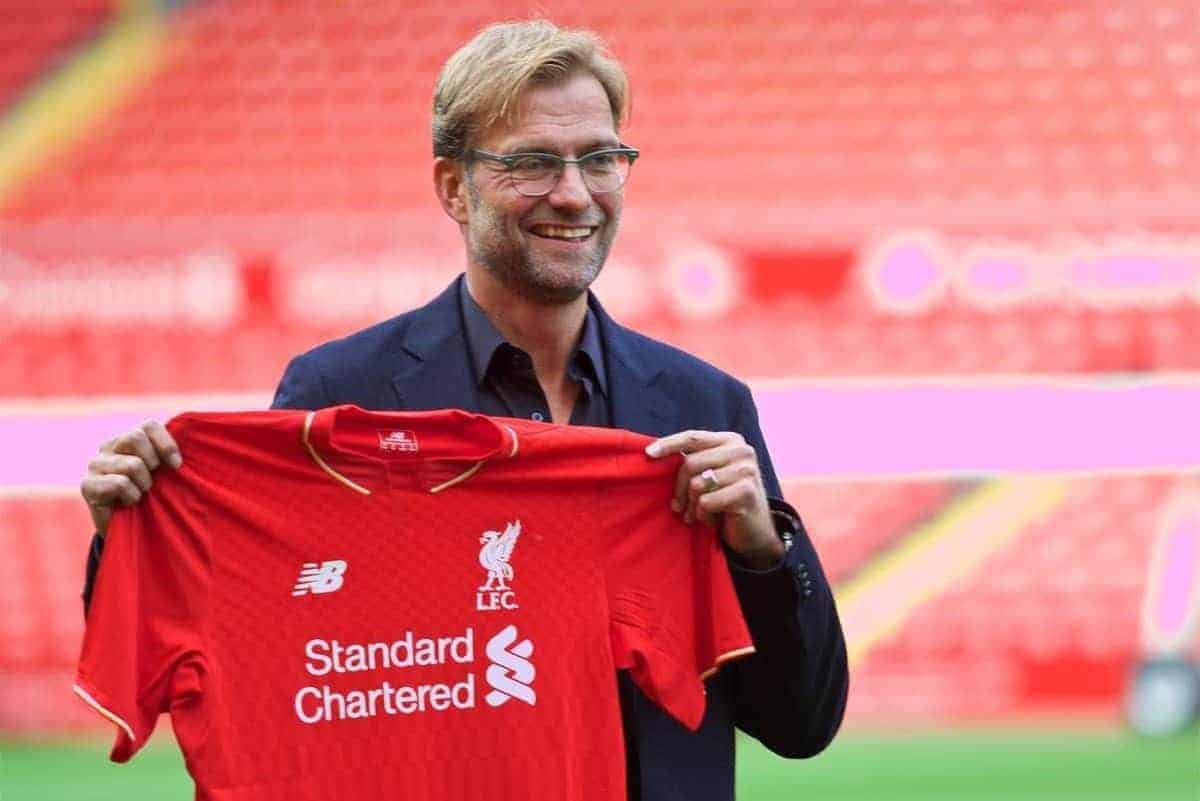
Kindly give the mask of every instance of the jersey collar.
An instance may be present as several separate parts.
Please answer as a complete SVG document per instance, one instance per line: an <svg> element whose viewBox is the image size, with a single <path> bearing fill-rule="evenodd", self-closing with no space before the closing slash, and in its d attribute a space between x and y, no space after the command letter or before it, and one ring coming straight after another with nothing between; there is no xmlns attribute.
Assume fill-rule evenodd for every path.
<svg viewBox="0 0 1200 801"><path fill-rule="evenodd" d="M520 449L516 430L501 421L459 410L446 410L427 412L371 412L349 404L308 413L302 426L302 443L314 463L332 479L357 492L368 495L375 489L396 485L416 486L435 494L468 479L490 460L514 458Z"/></svg>

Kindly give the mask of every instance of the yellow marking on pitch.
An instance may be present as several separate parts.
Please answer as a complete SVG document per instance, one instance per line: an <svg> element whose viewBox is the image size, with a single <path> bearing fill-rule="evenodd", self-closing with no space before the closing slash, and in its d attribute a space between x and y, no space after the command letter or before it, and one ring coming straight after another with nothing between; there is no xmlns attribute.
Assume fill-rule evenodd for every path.
<svg viewBox="0 0 1200 801"><path fill-rule="evenodd" d="M952 502L945 512L916 531L909 539L837 589L837 604L846 634L851 664L859 662L873 646L898 630L920 605L946 591L956 581L969 574L1035 521L1042 519L1062 503L1066 495L1067 482L1061 478L1025 477L993 481Z"/></svg>
<svg viewBox="0 0 1200 801"><path fill-rule="evenodd" d="M162 14L144 0L126 0L119 16L105 27L95 41L14 107L0 122L0 209L14 197L20 186L67 150L110 113L157 68L163 59L168 25Z"/></svg>

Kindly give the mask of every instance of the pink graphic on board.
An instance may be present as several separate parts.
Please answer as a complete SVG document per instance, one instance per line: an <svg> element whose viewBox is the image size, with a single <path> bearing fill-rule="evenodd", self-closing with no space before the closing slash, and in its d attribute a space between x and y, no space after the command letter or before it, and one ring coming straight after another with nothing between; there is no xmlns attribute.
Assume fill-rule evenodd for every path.
<svg viewBox="0 0 1200 801"><path fill-rule="evenodd" d="M1019 473L1087 473L1120 470L1200 470L1200 426L1195 426L1195 410L1200 408L1200 383L1177 380L1096 381L1028 378L1002 381L866 381L769 385L754 389L761 425L779 476L831 480L866 477L985 476ZM152 402L142 409L91 413L83 409L68 413L0 412L0 441L23 458L0 460L0 486L74 486L101 442L148 419L166 420L173 413L202 407L182 400L172 411ZM266 398L244 398L203 404L208 410L266 408Z"/></svg>
<svg viewBox="0 0 1200 801"><path fill-rule="evenodd" d="M1200 492L1193 490L1180 495L1169 507L1155 547L1143 610L1143 645L1150 655L1174 654L1184 650L1190 642L1200 618Z"/></svg>

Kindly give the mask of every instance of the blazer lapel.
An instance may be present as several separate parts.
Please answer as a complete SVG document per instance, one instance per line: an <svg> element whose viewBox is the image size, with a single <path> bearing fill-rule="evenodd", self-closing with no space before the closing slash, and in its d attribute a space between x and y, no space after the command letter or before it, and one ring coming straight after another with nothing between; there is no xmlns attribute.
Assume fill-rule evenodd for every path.
<svg viewBox="0 0 1200 801"><path fill-rule="evenodd" d="M589 303L599 322L608 373L613 426L656 437L674 433L679 427L678 405L666 393L660 382L663 371L662 366L651 362L641 347L638 335L619 325L608 316L594 295L589 295Z"/></svg>
<svg viewBox="0 0 1200 801"><path fill-rule="evenodd" d="M470 368L465 335L462 329L460 303L461 274L449 287L427 305L413 312L398 349L392 383L398 399L397 409L413 411L452 408L480 411L479 391ZM589 292L589 304L598 321L604 344L613 426L653 436L660 436L676 432L680 426L678 405L660 384L664 368L650 360L640 346L639 336L613 321Z"/></svg>
<svg viewBox="0 0 1200 801"><path fill-rule="evenodd" d="M462 329L459 293L461 274L451 285L427 305L413 312L397 354L397 365L392 377L392 383L399 400L399 409L414 411L452 408L479 411L478 388L475 384L469 363L466 340Z"/></svg>

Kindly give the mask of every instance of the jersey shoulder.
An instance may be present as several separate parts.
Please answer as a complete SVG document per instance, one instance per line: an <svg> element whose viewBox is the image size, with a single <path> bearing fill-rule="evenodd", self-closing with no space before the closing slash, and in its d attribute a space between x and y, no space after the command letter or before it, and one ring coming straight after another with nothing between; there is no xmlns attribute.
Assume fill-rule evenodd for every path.
<svg viewBox="0 0 1200 801"><path fill-rule="evenodd" d="M277 435L282 432L291 433L299 430L307 416L307 412L296 410L246 410L248 411L183 412L170 419L166 425L173 436L189 440L208 439L234 439L244 436Z"/></svg>
<svg viewBox="0 0 1200 801"><path fill-rule="evenodd" d="M509 427L517 434L519 472L536 476L544 474L564 479L584 479L601 482L607 486L628 481L639 481L668 473L673 474L678 462L677 458L654 460L647 455L645 449L654 437L622 429L572 425L556 425L513 418L493 418Z"/></svg>
<svg viewBox="0 0 1200 801"><path fill-rule="evenodd" d="M194 476L221 476L233 472L241 476L256 475L265 481L267 477L289 475L296 469L309 467L309 459L304 442L304 429L307 412L296 410L257 410L229 412L191 412L180 414L168 421L167 428L178 443L184 462L184 472Z"/></svg>

